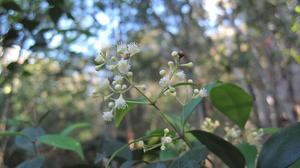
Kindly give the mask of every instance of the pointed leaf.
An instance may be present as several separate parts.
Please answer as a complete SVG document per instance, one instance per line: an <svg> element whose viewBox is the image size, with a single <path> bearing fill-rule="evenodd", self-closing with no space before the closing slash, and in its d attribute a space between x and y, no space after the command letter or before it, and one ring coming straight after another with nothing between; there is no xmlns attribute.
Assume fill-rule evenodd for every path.
<svg viewBox="0 0 300 168"><path fill-rule="evenodd" d="M240 143L242 144L238 144L237 147L243 154L246 160L247 166L247 168L255 168L255 164L257 155L257 149L255 145L252 145L248 143Z"/></svg>
<svg viewBox="0 0 300 168"><path fill-rule="evenodd" d="M204 99L202 98L198 98L190 100L188 104L186 104L183 108L183 124L185 124L187 120L188 120L192 113L200 102ZM207 91L209 93L212 89L213 88L216 86L216 83L211 83L213 84L209 84L204 87Z"/></svg>
<svg viewBox="0 0 300 168"><path fill-rule="evenodd" d="M28 137L24 134L17 132L0 132L0 136L21 136L25 138L26 138Z"/></svg>
<svg viewBox="0 0 300 168"><path fill-rule="evenodd" d="M92 125L89 123L75 123L77 124L73 124L71 125L61 132L61 135L67 136L69 134L74 130L80 128L84 127L88 127Z"/></svg>
<svg viewBox="0 0 300 168"><path fill-rule="evenodd" d="M246 163L245 164L245 159L242 153L234 146L230 143L215 135L211 133L200 130L195 130L190 132L204 145L212 152L220 158L226 164L231 168L244 168Z"/></svg>
<svg viewBox="0 0 300 168"><path fill-rule="evenodd" d="M42 156L28 160L25 161L18 165L16 168L42 168L43 165L45 161L45 156Z"/></svg>
<svg viewBox="0 0 300 168"><path fill-rule="evenodd" d="M260 154L258 160L257 168L264 168L268 167L273 168L286 168L291 165L299 159L300 159L300 123L297 123L282 129L279 132L274 134L264 143Z"/></svg>
<svg viewBox="0 0 300 168"><path fill-rule="evenodd" d="M103 146L102 151L103 149L104 154L109 157L110 156L112 156L118 149L122 148L125 144L117 140L113 139L107 139L109 140L105 140ZM130 149L128 148L130 147L126 147L125 149L119 152L116 156L123 159L127 160L131 160L132 158L132 153Z"/></svg>
<svg viewBox="0 0 300 168"><path fill-rule="evenodd" d="M80 157L80 158L84 160L84 157L81 145L78 141L72 138L67 136L59 135L51 134L53 135L45 135L38 138L38 141L44 144L46 144L55 147L59 148L64 149L70 150L76 152Z"/></svg>
<svg viewBox="0 0 300 168"><path fill-rule="evenodd" d="M233 84L229 83L225 83L217 86L211 90L210 94L210 98L214 107L215 107L221 112L226 115L229 119L235 123L241 128L243 129L246 123L250 116L250 113L252 109L252 106L253 102L252 97L241 88Z"/></svg>
<svg viewBox="0 0 300 168"><path fill-rule="evenodd" d="M20 133L26 135L26 137L22 136L16 136L15 138L15 142L16 146L27 151L28 152L33 155L35 154L35 151L34 146L32 142L37 140L37 138L45 134L44 130L42 128L38 128L31 127L23 129ZM36 143L37 147L39 146L38 142L37 144Z"/></svg>
<svg viewBox="0 0 300 168"><path fill-rule="evenodd" d="M118 127L119 127L119 126L124 118L128 111L134 108L136 105L141 104L147 104L148 102L146 98L131 98L126 100L127 106L125 109L117 109L116 112L114 122L115 122L115 126Z"/></svg>

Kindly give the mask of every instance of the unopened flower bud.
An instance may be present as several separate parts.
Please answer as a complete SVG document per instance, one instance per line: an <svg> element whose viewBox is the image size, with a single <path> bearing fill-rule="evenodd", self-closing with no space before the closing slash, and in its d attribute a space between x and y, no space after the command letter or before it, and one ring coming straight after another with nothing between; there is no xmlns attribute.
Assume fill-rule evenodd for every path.
<svg viewBox="0 0 300 168"><path fill-rule="evenodd" d="M112 61L114 62L118 60L117 59L116 57L112 57L111 60Z"/></svg>
<svg viewBox="0 0 300 168"><path fill-rule="evenodd" d="M111 108L115 107L114 106L114 102L109 102L108 106Z"/></svg>
<svg viewBox="0 0 300 168"><path fill-rule="evenodd" d="M194 89L194 94L199 94L200 90L199 92L199 89Z"/></svg>
<svg viewBox="0 0 300 168"><path fill-rule="evenodd" d="M193 83L193 80L191 79L188 80L189 83Z"/></svg>
<svg viewBox="0 0 300 168"><path fill-rule="evenodd" d="M116 90L120 90L121 89L121 85L120 84L116 84L115 87Z"/></svg>
<svg viewBox="0 0 300 168"><path fill-rule="evenodd" d="M95 70L97 71L101 70L104 66L104 64L99 65L95 66Z"/></svg>
<svg viewBox="0 0 300 168"><path fill-rule="evenodd" d="M130 77L130 79L133 75L133 73L131 71L127 73L128 77Z"/></svg>
<svg viewBox="0 0 300 168"><path fill-rule="evenodd" d="M174 65L174 62L173 61L169 61L168 64L171 69Z"/></svg>
<svg viewBox="0 0 300 168"><path fill-rule="evenodd" d="M166 71L164 70L160 70L159 74L162 76L164 76L166 73Z"/></svg>
<svg viewBox="0 0 300 168"><path fill-rule="evenodd" d="M177 51L173 51L171 54L171 56L175 59L179 57L179 56Z"/></svg>
<svg viewBox="0 0 300 168"><path fill-rule="evenodd" d="M122 90L123 90L127 89L127 85L125 84L123 85L122 86Z"/></svg>
<svg viewBox="0 0 300 168"><path fill-rule="evenodd" d="M169 133L169 129L167 128L164 129L164 134L168 134Z"/></svg>

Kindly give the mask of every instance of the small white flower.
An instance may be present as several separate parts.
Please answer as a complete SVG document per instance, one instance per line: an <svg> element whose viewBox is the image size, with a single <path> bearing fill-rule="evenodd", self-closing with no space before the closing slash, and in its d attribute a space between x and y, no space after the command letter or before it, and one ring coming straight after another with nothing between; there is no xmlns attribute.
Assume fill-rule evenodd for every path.
<svg viewBox="0 0 300 168"><path fill-rule="evenodd" d="M201 88L203 89L200 89L199 94L200 97L207 97L208 95L208 93L206 89L205 88Z"/></svg>
<svg viewBox="0 0 300 168"><path fill-rule="evenodd" d="M126 102L123 97L121 93L119 97L119 98L115 100L115 108L120 109L125 109L127 106Z"/></svg>
<svg viewBox="0 0 300 168"><path fill-rule="evenodd" d="M103 116L102 114L103 120L108 121L112 121L112 120L114 116L113 115L113 111L106 111L108 112L103 112Z"/></svg>
<svg viewBox="0 0 300 168"><path fill-rule="evenodd" d="M97 57L95 58L95 62L100 63L105 62L105 56L101 50L98 56L97 54Z"/></svg>
<svg viewBox="0 0 300 168"><path fill-rule="evenodd" d="M165 145L162 145L160 149L163 151L166 149Z"/></svg>
<svg viewBox="0 0 300 168"><path fill-rule="evenodd" d="M114 81L118 82L116 83L121 83L123 79L124 78L120 75L116 75L115 77L114 75Z"/></svg>
<svg viewBox="0 0 300 168"><path fill-rule="evenodd" d="M140 53L140 49L139 46L135 43L125 44L127 43L119 43L121 44L117 45L117 52L121 54L129 54L130 56L130 57L138 53L139 51Z"/></svg>
<svg viewBox="0 0 300 168"><path fill-rule="evenodd" d="M181 81L185 81L186 77L185 73L183 72L185 71L180 71L176 73L175 76Z"/></svg>
<svg viewBox="0 0 300 168"><path fill-rule="evenodd" d="M139 149L144 148L144 141L141 140L137 142L137 146Z"/></svg>
<svg viewBox="0 0 300 168"><path fill-rule="evenodd" d="M161 78L159 82L159 84L160 86L165 87L168 85L169 85L170 81L168 77L166 76L162 78Z"/></svg>
<svg viewBox="0 0 300 168"><path fill-rule="evenodd" d="M105 89L109 87L109 83L110 84L108 79L106 78L104 78L100 80L99 85L100 89Z"/></svg>
<svg viewBox="0 0 300 168"><path fill-rule="evenodd" d="M161 143L164 144L168 144L172 142L172 138L170 136L166 136L161 138Z"/></svg>
<svg viewBox="0 0 300 168"><path fill-rule="evenodd" d="M127 45L127 51L130 55L130 57L138 53L139 51L140 53L140 49L139 46L135 43L131 43Z"/></svg>
<svg viewBox="0 0 300 168"><path fill-rule="evenodd" d="M118 68L119 72L123 74L127 74L129 71L131 66L128 61L129 60L125 60L122 58L118 63Z"/></svg>

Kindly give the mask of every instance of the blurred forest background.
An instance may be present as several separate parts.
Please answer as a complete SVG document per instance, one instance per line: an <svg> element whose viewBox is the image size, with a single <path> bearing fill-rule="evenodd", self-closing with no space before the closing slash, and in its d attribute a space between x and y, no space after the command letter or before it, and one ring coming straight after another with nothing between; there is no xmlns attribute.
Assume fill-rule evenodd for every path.
<svg viewBox="0 0 300 168"><path fill-rule="evenodd" d="M142 52L136 56L133 67L136 81L147 86L147 94L152 95L158 89L159 71L171 58L170 53L174 50L184 50L186 62L192 61L196 66L188 74L189 78L202 85L218 80L234 82L248 91L255 98L255 105L251 118L251 124L257 127L279 127L300 120L300 20L300 3L296 0L76 0L0 0L0 131L21 129L31 125L42 128L49 133L58 132L73 122L92 122L92 129L85 129L75 136L83 142L85 153L96 153L98 143L105 137L118 137L127 141L145 134L146 130L163 126L150 107L139 106L129 113L119 129L101 120L101 114L104 109L101 98L92 96L102 73L94 71L93 62L100 49L120 41L129 42L136 41L141 47ZM8 148L13 143L3 137L0 144L0 161L12 166L24 160L16 149ZM198 129L204 118L208 116L217 118L224 122L227 120L210 107L210 101L206 102L198 106L190 123ZM71 159L61 159L66 152L61 152L61 156L55 155L52 160L53 167L73 165L75 161ZM176 113L177 104L166 97L161 104L169 104L162 109ZM133 97L138 93L132 92Z"/></svg>

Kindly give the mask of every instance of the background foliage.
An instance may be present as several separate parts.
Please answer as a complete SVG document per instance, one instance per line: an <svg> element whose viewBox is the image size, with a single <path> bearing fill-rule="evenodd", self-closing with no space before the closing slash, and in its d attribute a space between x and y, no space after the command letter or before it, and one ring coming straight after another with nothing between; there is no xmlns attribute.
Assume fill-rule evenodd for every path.
<svg viewBox="0 0 300 168"><path fill-rule="evenodd" d="M0 0L0 40L1 44L0 57L0 131L20 131L34 140L39 139L47 145L47 137L43 137L44 132L58 136L66 127L79 122L87 122L91 124L90 129L75 130L69 134L71 140L83 142L82 146L87 162L83 163L77 155L67 151L55 151L46 160L48 167L66 167L81 164L94 164L95 157L101 160L101 150L105 143L104 137L118 138L123 143L144 135L146 130L164 127L159 119L152 113L150 108L138 105L128 113L117 130L112 124L105 124L100 118L104 106L101 99L92 96L101 75L105 74L94 72L93 61L100 48L122 41L136 41L142 48L142 54L138 55L133 65L137 80L147 85L147 95L151 96L157 90L158 72L165 61L170 59L171 50L182 50L186 53L183 61L195 63L195 68L187 74L199 85L204 85L216 80L236 83L248 92L254 99L251 120L245 125L251 128L266 127L282 127L299 120L300 110L300 76L299 34L300 24L299 15L300 11L299 2L295 0L198 0L99 0L78 1L66 0ZM17 138L7 137L0 140L0 163L12 167L19 165L27 158L31 158L35 153L32 144L26 140L19 145ZM189 121L192 127L199 129L205 117L212 117L224 122L230 121L216 110L212 105L223 107L207 100L197 106L193 116ZM179 108L178 104L162 105L172 103L171 98L163 98L160 102L163 111L174 111ZM42 155L36 162L41 162L46 159ZM237 125L244 127L245 119ZM76 146L69 147L81 153ZM137 93L133 91L130 96L136 97Z"/></svg>

